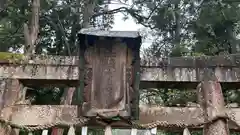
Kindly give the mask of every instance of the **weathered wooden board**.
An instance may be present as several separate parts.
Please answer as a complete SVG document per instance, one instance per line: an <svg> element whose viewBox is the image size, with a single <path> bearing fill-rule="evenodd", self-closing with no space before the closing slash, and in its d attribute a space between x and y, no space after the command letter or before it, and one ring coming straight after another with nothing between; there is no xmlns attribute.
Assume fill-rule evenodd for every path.
<svg viewBox="0 0 240 135"><path fill-rule="evenodd" d="M30 126L43 125L58 122L61 120L65 123L70 123L77 118L77 106L73 106L69 105L70 106L54 105L34 105L30 106L24 105L20 105L16 106L8 107L3 109L1 115L4 119L9 120L16 124L23 125L32 125ZM174 129L174 125L181 123L188 125L195 123L203 122L204 118L203 117L203 112L200 108L196 107L183 108L175 107L168 107L140 106L140 119L136 122L142 124L148 124L153 123L157 121L167 122L168 124L157 127L161 129L169 128L169 125ZM237 124L240 125L240 108L229 109L229 113L235 118ZM129 125L120 122L116 123L113 123L112 127L121 128L132 128ZM230 123L229 126L232 129L236 130L240 130L234 123ZM201 127L195 127L198 128L203 128Z"/></svg>
<svg viewBox="0 0 240 135"><path fill-rule="evenodd" d="M127 79L127 69L133 61L129 61L130 64L128 64L128 49L126 45L115 41L99 40L95 45L90 47L86 49L85 54L86 63L90 66L85 77L85 86L86 100L83 105L83 112L88 116L96 116L97 113L101 113L103 115L112 117L113 116L120 115L126 117L130 117L130 101L128 101L129 90L131 85Z"/></svg>
<svg viewBox="0 0 240 135"><path fill-rule="evenodd" d="M147 62L142 61L141 68L141 79L142 83L153 82L199 82L203 77L203 71L209 70L207 71L214 73L220 82L240 82L240 69L239 67L240 55L230 55L228 56L200 57L194 58L180 58L158 59L152 59ZM12 64L6 61L0 63L0 78L6 78L29 79L37 79L60 80L78 80L78 69L77 65L78 61L77 57L49 56L42 58L40 56L26 63L22 62L21 64Z"/></svg>

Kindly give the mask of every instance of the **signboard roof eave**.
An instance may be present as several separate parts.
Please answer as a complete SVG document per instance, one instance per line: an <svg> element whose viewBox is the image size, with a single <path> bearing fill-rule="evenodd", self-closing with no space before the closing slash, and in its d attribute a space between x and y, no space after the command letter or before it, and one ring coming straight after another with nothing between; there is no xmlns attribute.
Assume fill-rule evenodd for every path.
<svg viewBox="0 0 240 135"><path fill-rule="evenodd" d="M79 37L81 35L88 35L102 37L106 37L121 38L139 38L141 37L139 32L137 31L109 31L96 29L90 28L83 28L85 29L81 29L79 33Z"/></svg>

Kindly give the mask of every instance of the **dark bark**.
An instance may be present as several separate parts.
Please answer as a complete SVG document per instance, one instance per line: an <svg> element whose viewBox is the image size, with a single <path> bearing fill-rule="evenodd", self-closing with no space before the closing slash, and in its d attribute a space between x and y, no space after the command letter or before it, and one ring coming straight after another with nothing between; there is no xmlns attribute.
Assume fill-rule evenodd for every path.
<svg viewBox="0 0 240 135"><path fill-rule="evenodd" d="M37 44L37 40L39 31L39 20L40 4L40 0L33 0L32 5L32 11L31 22L30 20L31 24L29 26L26 24L24 24L24 29L25 45L25 51L26 55L32 55L30 54L34 53L35 49L35 45Z"/></svg>
<svg viewBox="0 0 240 135"><path fill-rule="evenodd" d="M6 7L7 0L0 0L0 12L4 11Z"/></svg>

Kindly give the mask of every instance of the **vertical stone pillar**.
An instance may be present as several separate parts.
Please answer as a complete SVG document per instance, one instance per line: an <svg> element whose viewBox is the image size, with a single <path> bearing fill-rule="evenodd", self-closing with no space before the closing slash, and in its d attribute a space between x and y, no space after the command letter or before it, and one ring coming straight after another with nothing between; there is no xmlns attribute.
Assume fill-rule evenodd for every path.
<svg viewBox="0 0 240 135"><path fill-rule="evenodd" d="M204 117L205 121L207 121L225 111L225 106L224 99L220 83L216 81L207 81L205 80L200 83L197 88L198 95L198 99L201 106L204 112ZM222 119L217 119L219 120L214 121L211 123L204 125L204 132L203 130L204 135L229 135L229 131L226 120Z"/></svg>
<svg viewBox="0 0 240 135"><path fill-rule="evenodd" d="M64 105L71 105L72 101L73 94L75 90L75 88L73 87L69 87L71 88L66 88L64 91L61 101L61 103L59 104ZM52 131L52 133L50 134L55 135L63 135L64 131L64 129L58 128L53 128Z"/></svg>
<svg viewBox="0 0 240 135"><path fill-rule="evenodd" d="M22 90L23 88L23 86L18 79L3 79L1 80L0 81L0 109L1 111L4 107L13 105L20 100L22 100L22 97L26 95L23 95L24 91ZM12 130L10 126L2 125L0 125L0 135L10 135L10 134L14 135L18 135L19 133L19 129L14 129ZM9 113L11 113L10 111Z"/></svg>

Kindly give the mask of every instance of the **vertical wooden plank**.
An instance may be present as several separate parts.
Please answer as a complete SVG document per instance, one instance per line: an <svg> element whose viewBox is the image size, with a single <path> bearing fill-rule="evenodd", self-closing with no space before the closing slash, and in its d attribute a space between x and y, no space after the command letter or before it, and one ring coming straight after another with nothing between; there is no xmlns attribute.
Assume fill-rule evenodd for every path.
<svg viewBox="0 0 240 135"><path fill-rule="evenodd" d="M198 99L200 104L204 111L204 117L205 121L207 121L214 117L225 110L224 108L225 106L224 99L221 87L219 82L215 81L204 80L199 84L197 88L198 94ZM229 131L226 120L220 119L217 120L209 124L204 125L204 130L203 128L204 135L229 135Z"/></svg>
<svg viewBox="0 0 240 135"><path fill-rule="evenodd" d="M135 48L134 53L134 61L133 65L134 69L134 75L133 79L134 81L133 88L134 92L133 99L132 114L132 115L134 118L135 119L139 119L139 100L140 96L139 92L140 78L140 46L136 45L134 45L139 47L137 48ZM136 43L138 43L137 41Z"/></svg>
<svg viewBox="0 0 240 135"><path fill-rule="evenodd" d="M64 105L71 105L72 101L73 94L75 90L75 88L73 87L69 87L71 88L66 88L64 91L61 101L61 103L59 104ZM64 131L64 129L58 128L53 128L52 131L52 135L63 135Z"/></svg>
<svg viewBox="0 0 240 135"><path fill-rule="evenodd" d="M126 111L120 112L119 111L119 115L129 117L130 111L128 106L126 106L130 104L127 101L128 98L125 96L130 95L126 92L128 92L127 79L126 69L127 65L127 48L126 44L119 42L121 41L116 40L116 42L114 46L116 53L116 63L115 68L117 71L112 78L113 84L117 86L113 89L113 96L116 97L112 100L116 103L115 104L113 107L114 109L117 105L118 110L124 110ZM116 83L114 82L118 82L119 85L114 84ZM118 97L116 96L117 94L118 96Z"/></svg>
<svg viewBox="0 0 240 135"><path fill-rule="evenodd" d="M42 135L48 135L48 130L43 130L42 133Z"/></svg>
<svg viewBox="0 0 240 135"><path fill-rule="evenodd" d="M82 106L83 101L83 97L84 93L83 95L84 87L84 73L85 61L84 54L85 50L84 48L80 46L79 49L79 63L78 67L79 71L79 87L78 85L76 93L77 95L77 103L75 104ZM87 39L85 44L87 45Z"/></svg>
<svg viewBox="0 0 240 135"><path fill-rule="evenodd" d="M21 93L26 93L21 89L23 89L23 85L21 84L19 80L15 79L4 79L0 81L0 110L4 108L6 106L14 105L17 101L21 100L25 100L21 98L23 97L21 96L26 96ZM0 125L0 135L10 135L11 133L15 135L17 135L19 134L19 130L16 129L12 130L11 127L4 125ZM11 113L10 111L9 113Z"/></svg>
<svg viewBox="0 0 240 135"><path fill-rule="evenodd" d="M101 40L95 45L91 48L90 47L86 49L86 63L92 67L92 71L91 80L87 81L87 87L85 87L88 94L88 99L90 99L88 103L84 104L84 114L88 116L96 116L97 112L101 111L101 115L106 115L112 117L118 114L125 117L130 115L130 111L127 106L129 104L126 102L127 98L126 95L129 95L127 90L127 86L126 81L127 83L126 73L127 51L127 46L121 43L113 41ZM86 77L85 80L86 82Z"/></svg>

